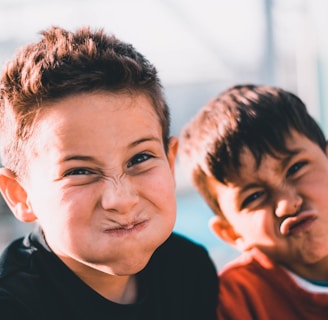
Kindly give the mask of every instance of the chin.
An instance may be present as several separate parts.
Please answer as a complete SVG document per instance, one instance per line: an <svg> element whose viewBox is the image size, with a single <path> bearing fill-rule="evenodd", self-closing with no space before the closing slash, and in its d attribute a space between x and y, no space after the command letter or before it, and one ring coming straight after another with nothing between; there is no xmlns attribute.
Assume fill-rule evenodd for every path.
<svg viewBox="0 0 328 320"><path fill-rule="evenodd" d="M117 276L127 276L134 275L138 273L144 269L147 265L149 261L149 259L146 261L141 261L143 262L137 261L139 262L131 263L132 262L122 265L117 265L110 268L111 272L110 273Z"/></svg>
<svg viewBox="0 0 328 320"><path fill-rule="evenodd" d="M123 258L124 257L122 257L115 262L113 263L112 261L108 263L108 266L104 266L107 270L110 273L114 275L121 276L133 275L143 270L147 265L151 257L153 252L147 254L146 255L144 251L137 254L130 255Z"/></svg>
<svg viewBox="0 0 328 320"><path fill-rule="evenodd" d="M315 264L320 262L324 260L328 260L328 255L325 255L317 254L314 252L310 252L308 253L303 253L301 256L301 260L306 264Z"/></svg>

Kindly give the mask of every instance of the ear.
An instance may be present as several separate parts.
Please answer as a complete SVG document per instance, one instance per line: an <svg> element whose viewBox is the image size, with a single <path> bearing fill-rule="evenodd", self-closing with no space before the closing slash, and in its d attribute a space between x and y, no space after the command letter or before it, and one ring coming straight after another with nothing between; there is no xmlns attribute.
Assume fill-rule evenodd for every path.
<svg viewBox="0 0 328 320"><path fill-rule="evenodd" d="M169 141L168 148L167 156L168 158L170 168L173 174L174 174L175 168L175 162L177 154L178 148L178 141L177 137L172 136Z"/></svg>
<svg viewBox="0 0 328 320"><path fill-rule="evenodd" d="M209 220L209 226L212 231L219 237L227 243L231 245L242 252L245 249L243 245L243 241L241 236L237 234L231 224L223 217L216 215Z"/></svg>
<svg viewBox="0 0 328 320"><path fill-rule="evenodd" d="M0 191L2 195L8 206L14 214L18 220L25 222L32 222L37 219L33 212L33 211L27 200L27 194L25 190L21 184L17 179L16 175L10 170L5 168L0 168Z"/></svg>

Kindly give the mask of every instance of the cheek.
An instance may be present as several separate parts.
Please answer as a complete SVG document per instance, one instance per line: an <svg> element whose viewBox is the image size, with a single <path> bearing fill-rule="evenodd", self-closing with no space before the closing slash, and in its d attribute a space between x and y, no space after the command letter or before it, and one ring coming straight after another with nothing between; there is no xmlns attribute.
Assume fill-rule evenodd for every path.
<svg viewBox="0 0 328 320"><path fill-rule="evenodd" d="M36 199L34 208L39 219L40 224L46 228L52 229L57 228L55 229L65 228L71 225L77 225L82 223L85 219L85 213L90 211L90 205L93 201L89 199L95 193L89 192L69 192L62 189L52 188L54 189L49 189L41 194L35 195Z"/></svg>
<svg viewBox="0 0 328 320"><path fill-rule="evenodd" d="M316 196L321 196L324 194L326 194L325 190L327 190L328 186L328 167L325 162L325 164L324 164L317 168L313 168L298 182L296 186L300 192L307 196L318 197ZM325 157L324 161L326 162L327 160Z"/></svg>
<svg viewBox="0 0 328 320"><path fill-rule="evenodd" d="M57 199L57 204L60 209L61 213L67 221L68 223L72 223L81 224L86 220L90 220L95 210L100 198L96 195L98 195L97 190L92 188L76 188L70 192L64 191L60 192L59 196Z"/></svg>
<svg viewBox="0 0 328 320"><path fill-rule="evenodd" d="M251 242L254 241L261 241L262 239L274 237L275 233L275 223L272 215L267 212L260 211L255 213L242 215L236 218L233 222L236 226L235 230L246 239Z"/></svg>
<svg viewBox="0 0 328 320"><path fill-rule="evenodd" d="M136 183L139 187L139 193L141 197L149 201L154 205L168 211L176 210L175 180L171 172L158 172L155 174L153 174L146 179L141 179Z"/></svg>
<svg viewBox="0 0 328 320"><path fill-rule="evenodd" d="M170 195L175 192L175 183L174 176L171 171L167 168L162 168L157 169L156 171L152 172L148 175L141 176L137 178L136 184L142 192L143 189L147 192L152 193L160 192L164 195Z"/></svg>
<svg viewBox="0 0 328 320"><path fill-rule="evenodd" d="M270 210L261 210L252 214L251 224L252 226L253 231L257 234L271 234L274 229L275 221L273 214Z"/></svg>
<svg viewBox="0 0 328 320"><path fill-rule="evenodd" d="M318 177L318 179L314 179L306 181L306 182L299 186L298 185L300 192L301 196L303 194L306 198L310 199L321 200L325 202L326 204L327 197L328 181L327 179L323 179Z"/></svg>

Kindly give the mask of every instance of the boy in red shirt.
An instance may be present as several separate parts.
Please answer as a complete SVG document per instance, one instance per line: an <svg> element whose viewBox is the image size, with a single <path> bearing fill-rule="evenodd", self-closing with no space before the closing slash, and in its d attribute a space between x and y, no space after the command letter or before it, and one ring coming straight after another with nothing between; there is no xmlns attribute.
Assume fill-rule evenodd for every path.
<svg viewBox="0 0 328 320"><path fill-rule="evenodd" d="M303 102L296 96L279 88L253 85L239 85L229 89L208 103L186 126L181 134L180 157L183 164L188 169L193 182L215 214L210 223L212 228L219 237L242 252L241 256L223 268L220 272L218 319L254 320L281 319L327 319L328 309L328 203L327 199L328 185L328 147L323 133L313 118L309 115Z"/></svg>

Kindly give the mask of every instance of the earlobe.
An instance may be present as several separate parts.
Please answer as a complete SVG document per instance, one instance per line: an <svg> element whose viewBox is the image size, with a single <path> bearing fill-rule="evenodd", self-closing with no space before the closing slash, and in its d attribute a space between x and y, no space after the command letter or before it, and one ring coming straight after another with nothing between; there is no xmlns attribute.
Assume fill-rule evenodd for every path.
<svg viewBox="0 0 328 320"><path fill-rule="evenodd" d="M219 237L223 240L237 249L241 251L244 249L243 246L243 242L241 236L239 236L229 222L224 218L217 215L216 215L209 220L209 226L212 231Z"/></svg>
<svg viewBox="0 0 328 320"><path fill-rule="evenodd" d="M18 219L24 222L32 222L36 220L36 216L34 214L32 209L27 200L27 194L25 190L21 184L20 184L15 175L11 170L4 168L0 168L0 191L2 195L8 206L16 217Z"/></svg>

